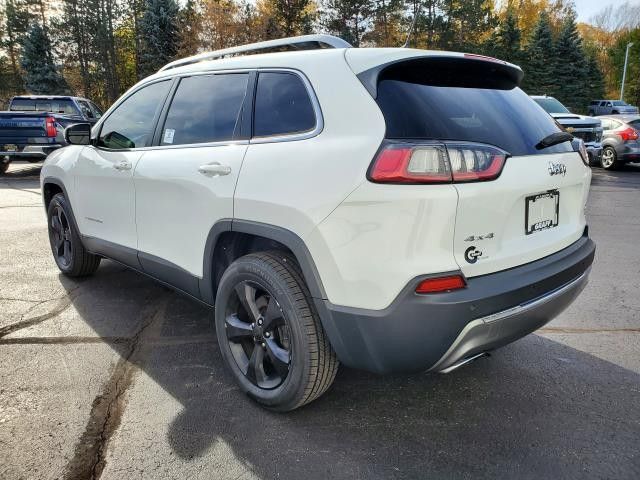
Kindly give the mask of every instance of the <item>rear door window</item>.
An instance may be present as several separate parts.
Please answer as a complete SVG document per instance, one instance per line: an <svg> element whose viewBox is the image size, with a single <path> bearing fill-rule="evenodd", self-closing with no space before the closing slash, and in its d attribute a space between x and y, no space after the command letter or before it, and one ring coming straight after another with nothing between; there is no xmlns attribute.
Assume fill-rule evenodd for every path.
<svg viewBox="0 0 640 480"><path fill-rule="evenodd" d="M309 94L302 80L297 74L285 72L261 72L258 77L254 113L254 123L253 136L258 137L288 135L311 131L316 127L316 121L315 114Z"/></svg>
<svg viewBox="0 0 640 480"><path fill-rule="evenodd" d="M488 72L464 76L459 74L468 67L457 65L455 71L447 72L447 63L430 69L428 64L417 63L415 67L409 63L396 69L392 68L382 72L379 76L377 102L383 113L386 123L386 137L394 139L467 141L493 145L501 148L513 155L523 155L572 151L571 142L565 142L540 150L535 147L543 138L560 130L554 119L519 88L507 80L491 79L490 65L486 67Z"/></svg>
<svg viewBox="0 0 640 480"><path fill-rule="evenodd" d="M239 123L241 109L247 89L249 74L243 73L229 74L203 75L183 78L180 83L170 106L162 132L161 141L162 145L171 145L192 144L227 141L233 139Z"/></svg>
<svg viewBox="0 0 640 480"><path fill-rule="evenodd" d="M10 111L35 111L36 107L35 106L35 100L27 99L15 99L11 102Z"/></svg>

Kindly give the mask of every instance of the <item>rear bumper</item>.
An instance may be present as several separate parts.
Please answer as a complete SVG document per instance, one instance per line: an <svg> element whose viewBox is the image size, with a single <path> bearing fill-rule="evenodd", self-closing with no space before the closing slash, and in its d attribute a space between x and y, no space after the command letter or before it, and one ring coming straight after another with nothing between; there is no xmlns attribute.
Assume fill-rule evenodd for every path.
<svg viewBox="0 0 640 480"><path fill-rule="evenodd" d="M467 288L443 294L418 295L414 293L416 286L425 276L412 280L388 308L378 311L336 306L324 300L316 300L326 330L333 347L342 363L348 366L380 373L396 371L446 371L478 353L489 351L514 341L538 329L563 311L578 295L586 284L596 245L585 235L578 241L561 251L537 261L504 271L468 279Z"/></svg>
<svg viewBox="0 0 640 480"><path fill-rule="evenodd" d="M50 145L39 145L35 146L31 145L27 145L19 151L8 151L0 150L0 160L4 157L10 160L24 158L39 158L44 159L53 151L62 147L64 145L56 144Z"/></svg>
<svg viewBox="0 0 640 480"><path fill-rule="evenodd" d="M599 162L601 157L603 148L600 143L588 143L590 144L585 144L589 157L590 162Z"/></svg>

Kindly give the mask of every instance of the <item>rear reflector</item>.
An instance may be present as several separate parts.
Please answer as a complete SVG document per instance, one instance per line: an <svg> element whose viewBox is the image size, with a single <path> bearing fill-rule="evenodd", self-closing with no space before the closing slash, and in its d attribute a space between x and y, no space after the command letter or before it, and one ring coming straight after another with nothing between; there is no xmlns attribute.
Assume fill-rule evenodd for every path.
<svg viewBox="0 0 640 480"><path fill-rule="evenodd" d="M386 142L383 146L370 168L369 175L369 180L380 183L416 183L420 184L482 181L493 180L500 175L508 154L495 147L481 144L448 142L429 144L400 143Z"/></svg>
<svg viewBox="0 0 640 480"><path fill-rule="evenodd" d="M55 122L55 119L51 117L46 117L45 121L46 123L46 136L49 137L56 137L57 133Z"/></svg>
<svg viewBox="0 0 640 480"><path fill-rule="evenodd" d="M416 293L421 294L443 292L452 290L461 289L466 287L466 283L464 279L461 275L440 277L423 280L416 288Z"/></svg>

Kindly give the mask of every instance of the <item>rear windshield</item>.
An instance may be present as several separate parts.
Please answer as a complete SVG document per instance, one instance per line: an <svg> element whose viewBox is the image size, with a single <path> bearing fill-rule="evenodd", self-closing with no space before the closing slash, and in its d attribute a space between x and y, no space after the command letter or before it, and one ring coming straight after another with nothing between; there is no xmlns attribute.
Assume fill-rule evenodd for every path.
<svg viewBox="0 0 640 480"><path fill-rule="evenodd" d="M640 130L640 119L636 119L636 120L629 121L628 124L632 126L634 129L639 130Z"/></svg>
<svg viewBox="0 0 640 480"><path fill-rule="evenodd" d="M546 97L544 98L534 98L533 100L544 109L547 113L570 113L568 109L557 100L551 97Z"/></svg>
<svg viewBox="0 0 640 480"><path fill-rule="evenodd" d="M68 99L15 99L11 101L10 111L34 111L56 113L74 115L80 114L72 100Z"/></svg>
<svg viewBox="0 0 640 480"><path fill-rule="evenodd" d="M626 106L627 104L623 101L614 101L612 102L614 106Z"/></svg>
<svg viewBox="0 0 640 480"><path fill-rule="evenodd" d="M438 74L435 80L432 72L422 75L414 70L407 74L407 68L385 70L379 76L377 102L384 115L387 129L385 137L396 139L421 139L466 141L495 145L514 155L524 155L572 151L571 142L566 142L540 150L534 147L546 136L561 131L555 120L518 87L508 82L491 82L483 75L468 76L464 81L454 77ZM443 79L454 78L455 86L447 86Z"/></svg>

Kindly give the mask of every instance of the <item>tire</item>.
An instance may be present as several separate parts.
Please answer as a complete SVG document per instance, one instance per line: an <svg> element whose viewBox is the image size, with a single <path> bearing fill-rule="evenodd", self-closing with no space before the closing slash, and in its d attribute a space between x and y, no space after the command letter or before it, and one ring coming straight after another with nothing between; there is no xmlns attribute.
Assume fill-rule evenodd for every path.
<svg viewBox="0 0 640 480"><path fill-rule="evenodd" d="M595 116L595 112L591 111L589 111L589 116L593 116L591 117Z"/></svg>
<svg viewBox="0 0 640 480"><path fill-rule="evenodd" d="M614 148L609 146L605 146L603 150L601 156L600 162L603 169L608 170L614 170L619 167L619 163L617 160L617 154Z"/></svg>
<svg viewBox="0 0 640 480"><path fill-rule="evenodd" d="M6 173L9 167L10 162L0 162L0 174L2 174Z"/></svg>
<svg viewBox="0 0 640 480"><path fill-rule="evenodd" d="M619 112L614 110L613 112L612 110L612 114L616 115L620 113Z"/></svg>
<svg viewBox="0 0 640 480"><path fill-rule="evenodd" d="M78 232L73 221L73 215L67 200L63 194L56 194L50 202L47 212L49 237L52 253L57 265L61 272L70 277L81 277L93 274L99 266L101 258L88 252L83 246Z"/></svg>
<svg viewBox="0 0 640 480"><path fill-rule="evenodd" d="M297 262L291 255L279 251L249 254L234 261L223 274L219 284L215 305L215 320L216 332L223 358L244 393L268 409L282 412L294 410L316 399L330 387L336 375L339 363L324 331Z"/></svg>

